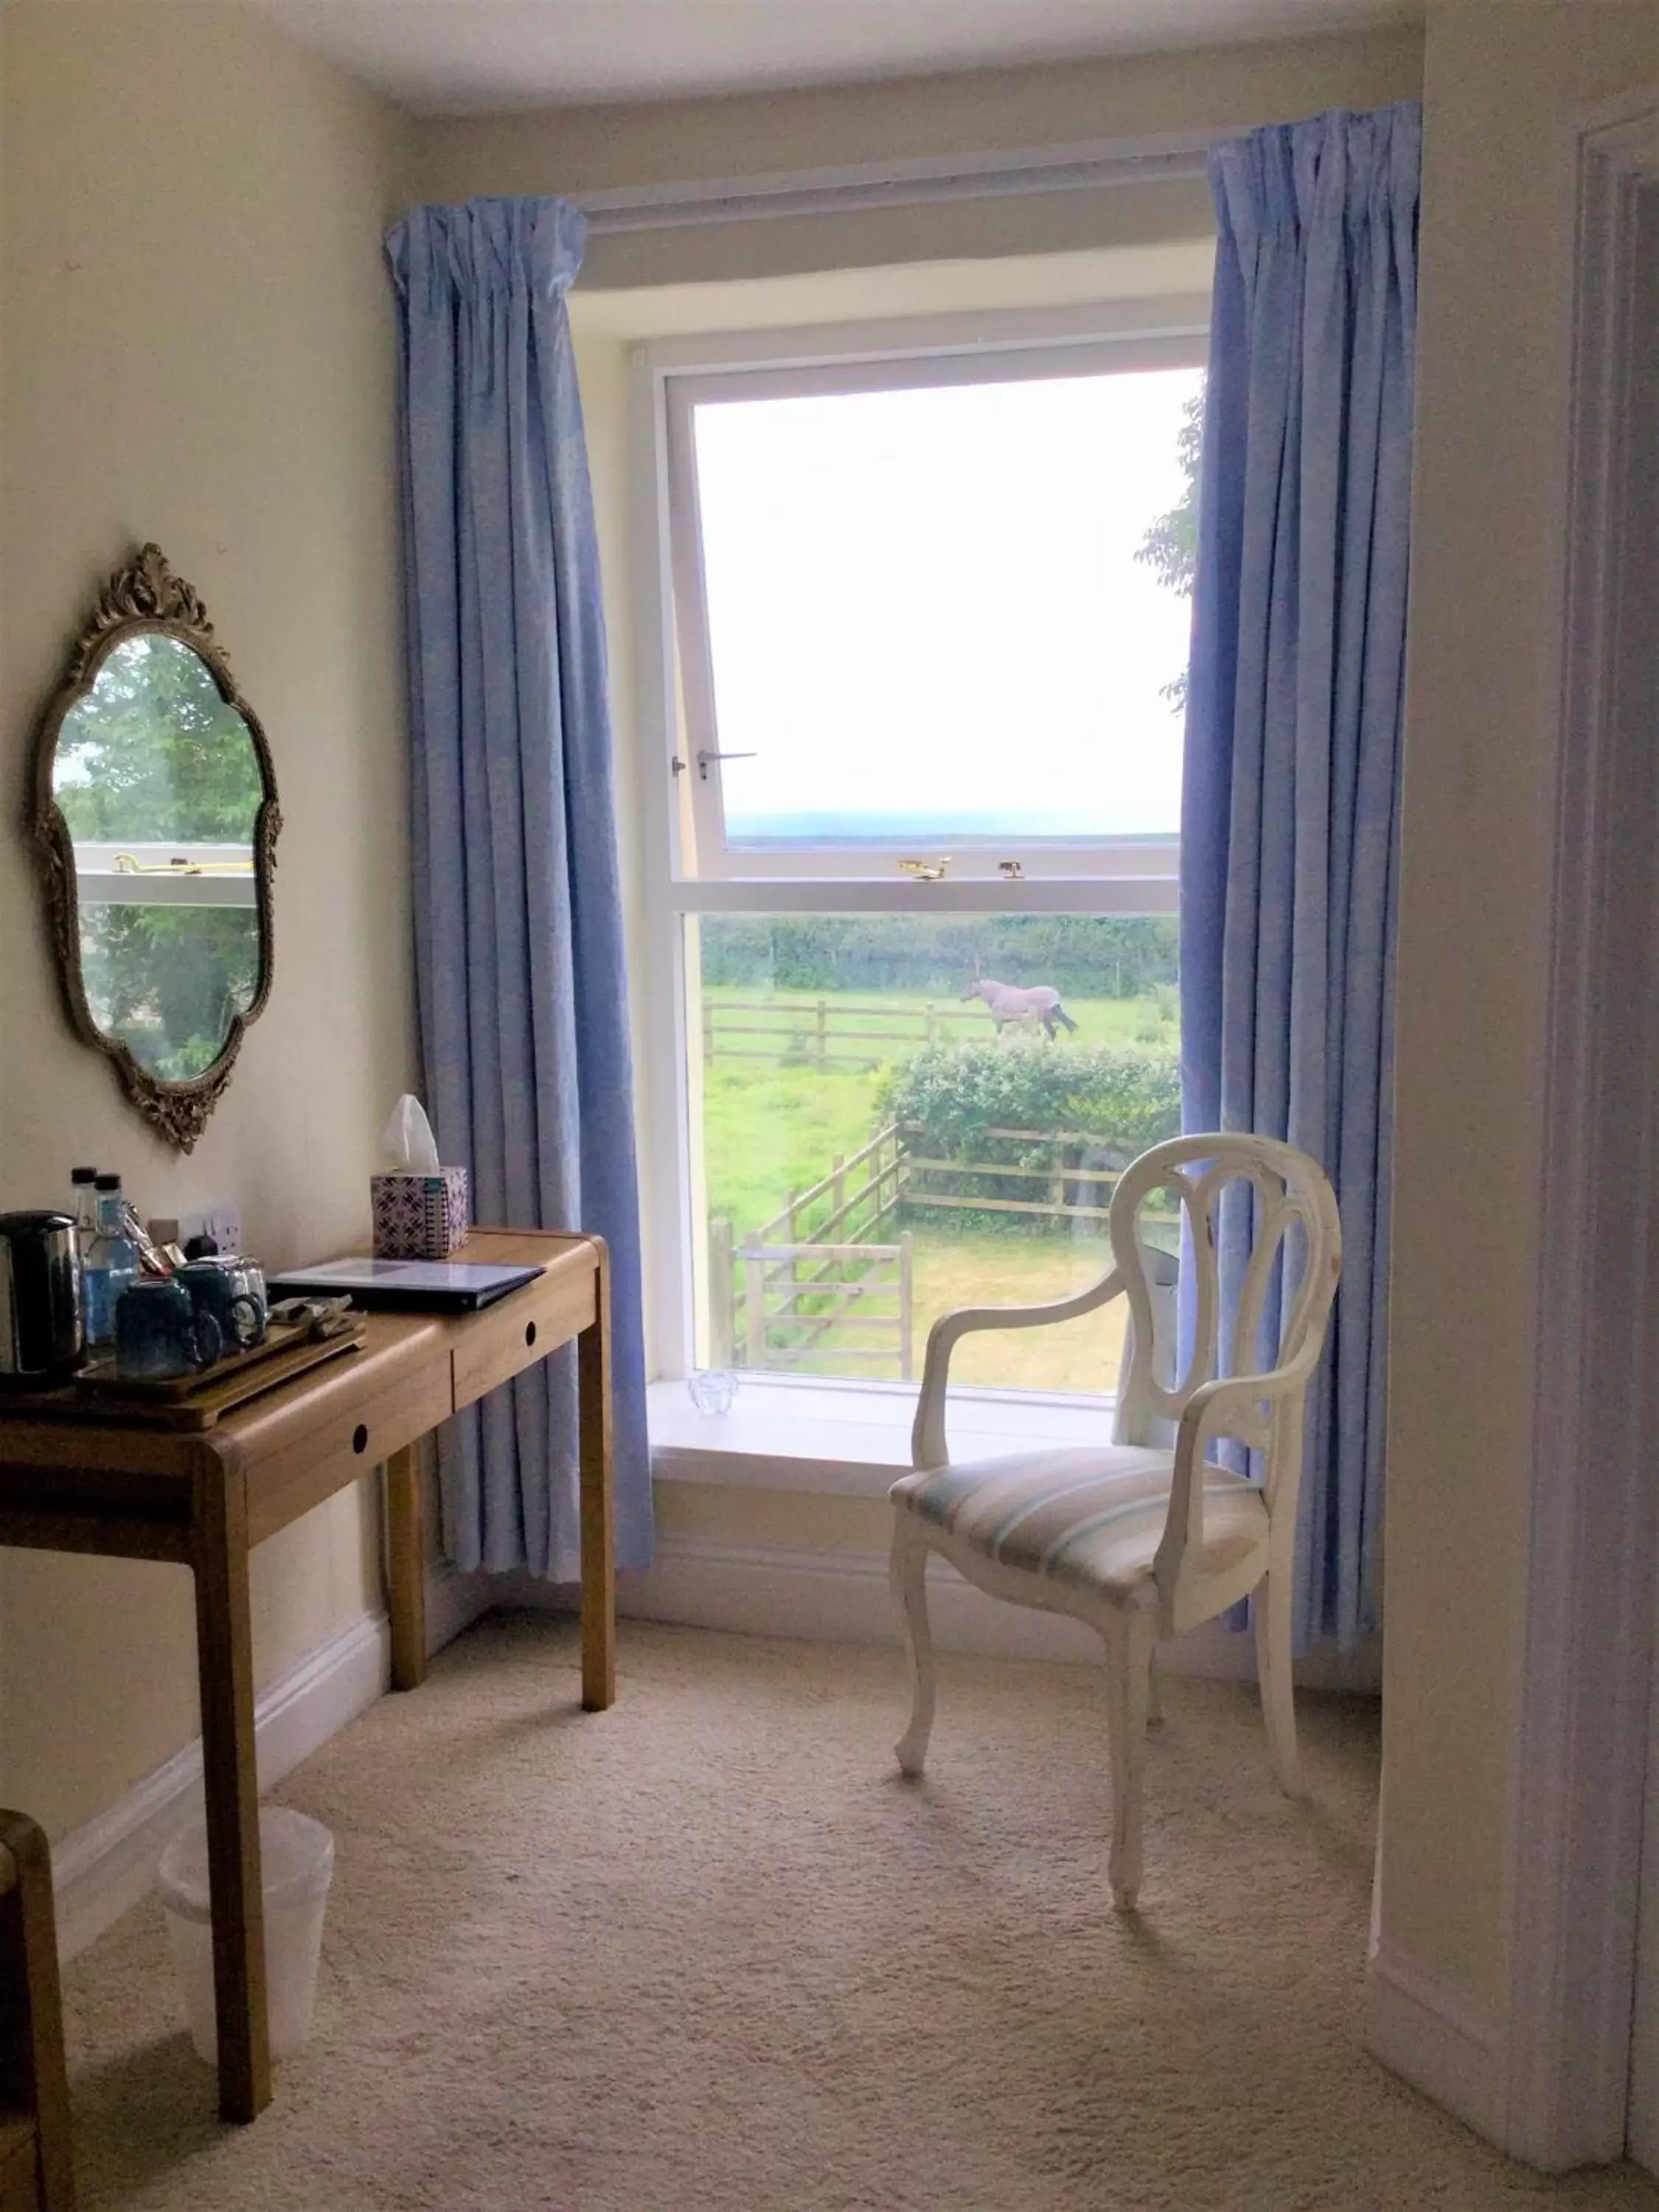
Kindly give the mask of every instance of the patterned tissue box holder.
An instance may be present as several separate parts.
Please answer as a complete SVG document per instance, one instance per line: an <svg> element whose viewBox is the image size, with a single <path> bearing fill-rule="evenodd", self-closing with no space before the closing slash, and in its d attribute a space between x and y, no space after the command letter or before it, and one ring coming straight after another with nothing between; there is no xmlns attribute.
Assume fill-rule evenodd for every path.
<svg viewBox="0 0 1659 2212"><path fill-rule="evenodd" d="M375 1257L446 1260L466 1242L470 1226L468 1173L464 1167L444 1167L434 1173L400 1171L370 1176Z"/></svg>

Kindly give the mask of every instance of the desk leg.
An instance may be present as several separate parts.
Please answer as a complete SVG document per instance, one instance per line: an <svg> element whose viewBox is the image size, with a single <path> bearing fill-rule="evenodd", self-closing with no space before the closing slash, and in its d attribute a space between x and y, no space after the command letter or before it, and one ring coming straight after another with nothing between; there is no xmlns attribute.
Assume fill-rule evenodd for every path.
<svg viewBox="0 0 1659 2212"><path fill-rule="evenodd" d="M426 1678L427 1664L424 1608L425 1539L423 1482L417 1447L409 1445L393 1453L386 1463L385 1474L388 1562L387 1573L392 1656L392 1687L401 1692L418 1687Z"/></svg>
<svg viewBox="0 0 1659 2212"><path fill-rule="evenodd" d="M240 1474L215 1462L198 1479L194 1566L220 2089L221 2118L250 2123L271 2097L260 1863L245 1489Z"/></svg>
<svg viewBox="0 0 1659 2212"><path fill-rule="evenodd" d="M615 1598L612 1418L608 1257L599 1243L595 1322L578 1335L581 1597L582 1704L589 1711L605 1711L615 1699Z"/></svg>
<svg viewBox="0 0 1659 2212"><path fill-rule="evenodd" d="M5 2002L0 2006L0 2045L9 2100L32 2111L36 2130L35 2191L23 2200L44 2212L73 2212L76 2197L51 1861L45 1835L33 1820L16 1812L0 1812L0 1852L12 1863L16 1885L3 1899L0 1938L8 1984Z"/></svg>

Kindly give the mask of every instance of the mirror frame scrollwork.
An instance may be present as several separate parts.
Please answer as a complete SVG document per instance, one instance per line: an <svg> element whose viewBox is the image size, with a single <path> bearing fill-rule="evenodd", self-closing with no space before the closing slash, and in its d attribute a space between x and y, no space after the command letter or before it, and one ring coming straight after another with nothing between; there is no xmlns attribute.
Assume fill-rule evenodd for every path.
<svg viewBox="0 0 1659 2212"><path fill-rule="evenodd" d="M109 578L72 648L63 678L40 717L35 735L28 830L43 872L50 931L67 1012L76 1035L111 1060L125 1093L158 1133L179 1150L191 1152L228 1081L247 1028L260 1014L269 997L274 968L273 878L281 817L269 744L260 722L238 689L197 591L172 570L158 545L149 542ZM54 796L53 769L62 725L73 707L89 694L106 659L124 641L147 634L164 635L181 641L207 665L222 700L246 724L257 758L263 794L254 825L252 851L260 944L259 970L253 995L244 1012L233 1014L222 1048L210 1066L189 1080L166 1080L144 1067L125 1042L99 1028L90 1010L82 975L76 863L71 833Z"/></svg>

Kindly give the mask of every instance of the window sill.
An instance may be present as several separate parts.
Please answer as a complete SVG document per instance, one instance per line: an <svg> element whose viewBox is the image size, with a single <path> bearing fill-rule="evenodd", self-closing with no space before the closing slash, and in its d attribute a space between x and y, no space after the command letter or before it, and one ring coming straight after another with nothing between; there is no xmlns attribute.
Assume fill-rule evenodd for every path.
<svg viewBox="0 0 1659 2212"><path fill-rule="evenodd" d="M703 1415L691 1403L683 1380L661 1380L647 1386L647 1416L653 1479L844 1496L879 1497L910 1467L910 1431L916 1397L915 1386L866 1387L744 1378L731 1411L723 1416ZM959 1457L989 1456L1036 1443L1091 1444L1108 1440L1113 1405L1109 1398L963 1389L951 1391L949 1425L952 1448Z"/></svg>

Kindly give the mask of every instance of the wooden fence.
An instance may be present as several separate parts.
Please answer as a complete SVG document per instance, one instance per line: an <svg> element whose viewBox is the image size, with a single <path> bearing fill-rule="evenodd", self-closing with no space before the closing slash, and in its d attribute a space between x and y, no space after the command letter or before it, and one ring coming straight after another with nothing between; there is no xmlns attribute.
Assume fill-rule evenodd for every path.
<svg viewBox="0 0 1659 2212"><path fill-rule="evenodd" d="M828 1174L791 1196L783 1210L737 1243L729 1220L715 1216L709 1224L710 1364L795 1371L829 1361L829 1371L847 1371L843 1363L910 1380L912 1370L912 1261L910 1237L876 1241L900 1200L902 1151L897 1126L890 1124L851 1157L836 1156Z"/></svg>
<svg viewBox="0 0 1659 2212"><path fill-rule="evenodd" d="M987 1139L1049 1149L1042 1165L939 1158L909 1149L920 1127L891 1123L812 1185L792 1194L786 1207L738 1243L729 1221L716 1216L709 1223L710 1364L779 1371L871 1372L911 1379L915 1370L912 1232L881 1240L880 1232L899 1211L927 1208L1019 1215L1046 1223L1074 1221L1102 1232L1119 1175L1131 1149L1087 1132L990 1128ZM1160 1216L1142 1217L1156 1234Z"/></svg>
<svg viewBox="0 0 1659 2212"><path fill-rule="evenodd" d="M1133 1156L1129 1149L1092 1133L989 1127L983 1133L988 1140L1048 1149L1050 1161L1040 1165L933 1157L910 1149L914 1140L923 1133L920 1124L900 1125L902 1203L907 1206L1012 1213L1035 1217L1104 1223L1119 1174ZM1010 1194L960 1189L963 1179L1014 1186ZM959 1188L944 1192L934 1179L948 1176Z"/></svg>
<svg viewBox="0 0 1659 2212"><path fill-rule="evenodd" d="M711 1237L711 1281L724 1281L730 1293L723 1322L712 1331L711 1357L717 1364L776 1371L891 1374L908 1381L913 1375L913 1239L907 1231L892 1243L767 1245L750 1240L726 1251L726 1267L722 1270L718 1237Z"/></svg>
<svg viewBox="0 0 1659 2212"><path fill-rule="evenodd" d="M984 1007L928 1004L913 1006L851 1002L838 994L800 1000L705 999L702 1007L702 1038L704 1060L736 1059L808 1065L865 1066L889 1057L896 1051L917 1049L970 1032L992 1033Z"/></svg>

